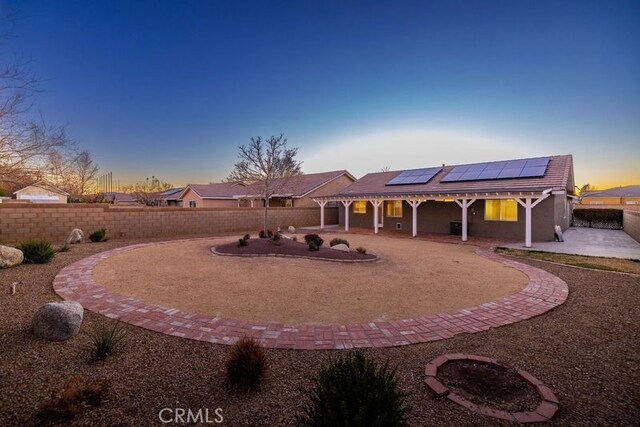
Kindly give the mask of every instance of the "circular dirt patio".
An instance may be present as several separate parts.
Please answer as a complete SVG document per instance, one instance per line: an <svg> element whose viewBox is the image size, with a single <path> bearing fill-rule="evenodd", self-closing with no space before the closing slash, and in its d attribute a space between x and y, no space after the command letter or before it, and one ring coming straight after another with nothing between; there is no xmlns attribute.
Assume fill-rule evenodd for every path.
<svg viewBox="0 0 640 427"><path fill-rule="evenodd" d="M250 258L214 255L210 247L231 241L231 237L195 239L135 245L104 252L82 260L63 269L54 281L54 288L63 298L77 300L90 310L150 329L173 335L214 342L231 343L244 335L254 336L270 347L314 349L401 345L447 338L459 333L471 333L514 322L540 314L564 302L568 291L564 281L541 270L499 257L489 250L467 245L440 243L422 240L351 234L340 234L354 247L363 246L381 258L375 262L351 263L272 257ZM327 243L334 236L322 234Z"/></svg>

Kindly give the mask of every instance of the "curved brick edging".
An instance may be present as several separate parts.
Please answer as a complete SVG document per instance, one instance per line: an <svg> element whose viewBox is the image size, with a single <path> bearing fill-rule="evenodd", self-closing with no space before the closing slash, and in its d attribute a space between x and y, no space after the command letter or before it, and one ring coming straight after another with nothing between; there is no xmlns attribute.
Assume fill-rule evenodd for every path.
<svg viewBox="0 0 640 427"><path fill-rule="evenodd" d="M94 281L92 275L93 268L100 262L114 255L152 245L192 241L201 239L186 239L163 242L138 244L109 250L83 259L63 268L53 280L53 289L62 299L78 301L88 310L160 333L219 344L233 344L243 336L250 336L260 341L265 347L283 349L319 350L398 346L435 341L449 338L462 333L474 333L513 323L542 314L562 304L568 296L568 285L559 278L547 272L528 265L504 258L487 249L476 249L478 254L519 270L529 277L529 283L522 291L495 301L448 313L427 315L402 320L344 324L303 324L293 325L275 322L253 322L185 312L175 308L166 307L136 298L112 293Z"/></svg>
<svg viewBox="0 0 640 427"><path fill-rule="evenodd" d="M281 254L272 253L264 254L238 254L226 253L217 251L217 246L212 246L210 249L212 253L219 256L240 257L252 258L267 257L271 257L290 258L315 260L323 261L345 263L361 263L377 261L380 260L378 256L374 254L374 258L362 259L336 259L317 257L297 255Z"/></svg>
<svg viewBox="0 0 640 427"><path fill-rule="evenodd" d="M492 364L508 368L510 368L494 359L482 356L459 354L445 354L434 359L426 365L425 372L426 377L425 384L439 396L445 396L451 401L476 413L490 417L510 421L516 421L522 423L545 422L551 419L557 411L559 402L553 392L540 381L524 370L516 369L516 373L534 388L542 400L533 412L510 412L489 407L475 404L449 389L437 379L438 368L450 361L462 360Z"/></svg>

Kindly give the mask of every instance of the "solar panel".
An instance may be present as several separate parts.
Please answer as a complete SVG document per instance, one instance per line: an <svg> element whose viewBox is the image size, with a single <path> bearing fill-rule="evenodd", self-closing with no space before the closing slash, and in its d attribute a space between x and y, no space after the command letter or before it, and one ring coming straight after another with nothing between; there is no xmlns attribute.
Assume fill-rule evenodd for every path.
<svg viewBox="0 0 640 427"><path fill-rule="evenodd" d="M431 180L442 168L440 167L434 167L432 168L428 168L411 170L405 171L401 173L389 181L386 185L397 185L420 184L425 184Z"/></svg>
<svg viewBox="0 0 640 427"><path fill-rule="evenodd" d="M538 177L544 176L550 158L541 158L522 160L504 161L455 166L440 182L452 182L499 179Z"/></svg>

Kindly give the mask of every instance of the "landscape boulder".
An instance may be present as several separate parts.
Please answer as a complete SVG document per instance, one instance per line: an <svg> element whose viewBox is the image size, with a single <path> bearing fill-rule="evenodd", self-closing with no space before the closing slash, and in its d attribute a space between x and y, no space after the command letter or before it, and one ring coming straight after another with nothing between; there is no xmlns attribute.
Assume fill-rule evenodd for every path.
<svg viewBox="0 0 640 427"><path fill-rule="evenodd" d="M84 234L82 230L78 228L74 229L73 229L68 238L66 242L68 244L75 244L82 243L82 242L84 238Z"/></svg>
<svg viewBox="0 0 640 427"><path fill-rule="evenodd" d="M296 228L295 227L290 225L288 228L288 232L292 234L294 234L296 232Z"/></svg>
<svg viewBox="0 0 640 427"><path fill-rule="evenodd" d="M24 258L23 252L18 249L6 246L0 245L0 268L9 268L20 264L23 262Z"/></svg>
<svg viewBox="0 0 640 427"><path fill-rule="evenodd" d="M350 252L350 247L345 244L340 243L330 247L332 248L330 249L338 250L344 252Z"/></svg>
<svg viewBox="0 0 640 427"><path fill-rule="evenodd" d="M71 301L63 301L61 302L47 303L39 308L34 315L32 323L32 331L37 337L55 341L62 341L72 337L79 331L83 318L83 306L77 302Z"/></svg>

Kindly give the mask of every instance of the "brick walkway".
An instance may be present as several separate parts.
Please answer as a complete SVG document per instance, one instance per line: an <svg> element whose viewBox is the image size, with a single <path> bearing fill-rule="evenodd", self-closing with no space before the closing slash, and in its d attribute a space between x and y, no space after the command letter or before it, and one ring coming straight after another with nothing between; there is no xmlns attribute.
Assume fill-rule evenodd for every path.
<svg viewBox="0 0 640 427"><path fill-rule="evenodd" d="M542 270L498 256L485 244L476 250L478 254L519 270L529 277L529 284L519 293L488 303L444 314L427 315L403 320L349 324L312 324L294 325L272 322L250 322L185 312L174 308L162 306L134 298L111 293L92 279L92 270L100 262L114 255L143 247L162 243L144 243L110 250L85 258L62 269L52 283L56 293L64 299L78 301L86 309L134 325L169 335L220 344L233 344L243 336L250 336L262 342L265 347L271 348L305 350L320 350L399 346L447 339L461 333L473 333L513 323L542 314L564 303L568 295L568 287L564 281Z"/></svg>

